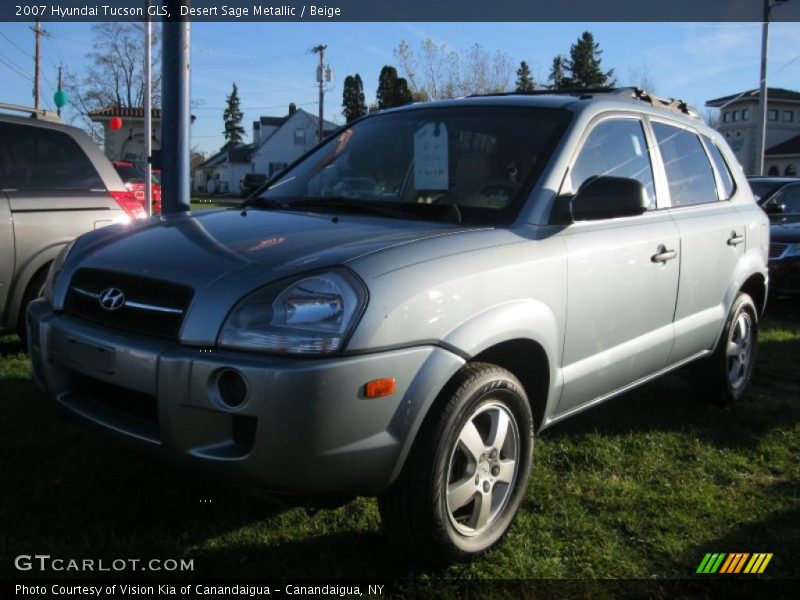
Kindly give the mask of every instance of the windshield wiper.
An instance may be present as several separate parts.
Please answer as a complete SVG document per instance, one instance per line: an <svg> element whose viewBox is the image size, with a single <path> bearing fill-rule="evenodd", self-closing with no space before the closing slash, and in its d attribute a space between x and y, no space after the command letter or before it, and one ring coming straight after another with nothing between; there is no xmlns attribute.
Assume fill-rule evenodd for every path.
<svg viewBox="0 0 800 600"><path fill-rule="evenodd" d="M288 207L288 202L280 202L272 199L260 197L249 198L238 207L244 211L250 207L269 210L284 210Z"/></svg>
<svg viewBox="0 0 800 600"><path fill-rule="evenodd" d="M395 218L408 218L409 214L416 214L403 209L401 205L389 206L385 203L368 202L352 198L342 197L324 197L320 198L311 198L301 199L290 202L287 206L287 210L300 209L316 209L360 212Z"/></svg>

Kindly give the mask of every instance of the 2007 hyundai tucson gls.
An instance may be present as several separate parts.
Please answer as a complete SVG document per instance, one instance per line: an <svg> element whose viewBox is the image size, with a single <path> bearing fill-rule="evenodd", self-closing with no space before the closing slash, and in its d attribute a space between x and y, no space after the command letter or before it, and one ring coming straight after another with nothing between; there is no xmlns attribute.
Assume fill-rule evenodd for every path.
<svg viewBox="0 0 800 600"><path fill-rule="evenodd" d="M665 102L630 89L604 93L488 96L409 106L372 115L354 122L295 163L239 208L110 227L80 237L53 265L43 299L30 305L28 333L34 377L51 398L82 418L152 448L165 457L281 493L309 496L375 495L389 536L417 554L440 560L465 558L495 544L509 527L524 495L532 465L535 432L687 363L699 397L729 403L742 397L754 366L758 322L767 294L768 223L725 141L679 102Z"/></svg>

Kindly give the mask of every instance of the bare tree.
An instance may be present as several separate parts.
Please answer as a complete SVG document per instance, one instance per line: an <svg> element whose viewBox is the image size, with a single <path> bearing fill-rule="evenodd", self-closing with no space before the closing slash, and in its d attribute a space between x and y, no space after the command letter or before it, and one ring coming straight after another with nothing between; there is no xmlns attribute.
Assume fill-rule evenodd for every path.
<svg viewBox="0 0 800 600"><path fill-rule="evenodd" d="M97 138L99 130L87 115L93 110L109 107L143 107L144 91L144 25L140 23L105 22L96 24L92 28L94 39L92 50L88 55L91 63L82 76L68 71L65 80L78 116ZM152 95L154 108L160 106L161 95L160 58L160 37L158 29L153 28L153 66Z"/></svg>
<svg viewBox="0 0 800 600"><path fill-rule="evenodd" d="M462 52L455 52L443 44L438 44L429 38L420 43L417 53L404 41L396 48L394 54L402 73L408 82L415 100L434 100L452 98L456 96L507 91L514 71L512 61L507 54L500 52L490 53L479 44L474 44Z"/></svg>
<svg viewBox="0 0 800 600"><path fill-rule="evenodd" d="M655 81L650 76L648 67L643 65L639 67L630 67L628 70L628 85L636 87L640 89L645 90L654 94L657 92Z"/></svg>

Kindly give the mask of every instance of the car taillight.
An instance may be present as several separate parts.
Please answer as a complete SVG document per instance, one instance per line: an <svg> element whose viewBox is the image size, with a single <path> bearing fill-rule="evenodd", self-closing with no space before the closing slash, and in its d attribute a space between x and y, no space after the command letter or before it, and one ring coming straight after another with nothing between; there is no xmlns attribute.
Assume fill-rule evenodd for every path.
<svg viewBox="0 0 800 600"><path fill-rule="evenodd" d="M110 194L112 198L116 201L119 206L130 218L135 219L146 218L147 216L146 212L143 207L141 201L136 198L134 192L128 191L111 191Z"/></svg>

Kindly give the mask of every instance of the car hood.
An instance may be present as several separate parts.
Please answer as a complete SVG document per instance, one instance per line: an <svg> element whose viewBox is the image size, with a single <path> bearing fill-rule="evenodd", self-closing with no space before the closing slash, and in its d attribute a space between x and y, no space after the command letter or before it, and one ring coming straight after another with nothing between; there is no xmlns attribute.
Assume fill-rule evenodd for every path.
<svg viewBox="0 0 800 600"><path fill-rule="evenodd" d="M221 210L192 215L178 215L151 221L111 232L92 243L85 244L77 266L111 270L182 283L199 290L224 278L229 284L234 276L253 286L304 271L345 263L355 258L396 246L408 244L435 236L451 235L476 229L437 222L354 216L255 210Z"/></svg>
<svg viewBox="0 0 800 600"><path fill-rule="evenodd" d="M782 216L780 220L776 219L772 221L770 229L770 238L772 242L787 243L796 243L800 242L800 215Z"/></svg>

